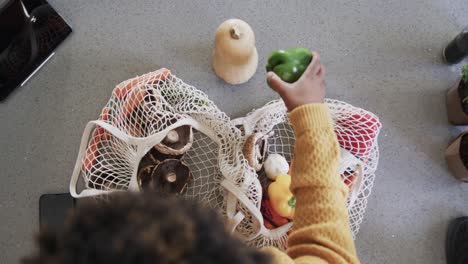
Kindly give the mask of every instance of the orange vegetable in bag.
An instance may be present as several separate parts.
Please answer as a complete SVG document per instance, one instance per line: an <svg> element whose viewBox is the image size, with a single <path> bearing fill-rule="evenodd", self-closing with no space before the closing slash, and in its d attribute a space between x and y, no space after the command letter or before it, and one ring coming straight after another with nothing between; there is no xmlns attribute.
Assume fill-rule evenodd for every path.
<svg viewBox="0 0 468 264"><path fill-rule="evenodd" d="M158 81L163 81L171 77L170 72L167 68L162 68L158 70L158 71L146 74L143 75L121 83L117 85L113 92L116 97L120 100L124 99L134 86L138 84L152 84L160 82Z"/></svg>

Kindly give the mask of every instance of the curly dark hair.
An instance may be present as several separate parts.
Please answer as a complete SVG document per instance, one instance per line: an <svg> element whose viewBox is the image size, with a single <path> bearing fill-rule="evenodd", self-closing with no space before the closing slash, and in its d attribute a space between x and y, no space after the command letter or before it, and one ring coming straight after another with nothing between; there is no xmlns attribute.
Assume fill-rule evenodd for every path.
<svg viewBox="0 0 468 264"><path fill-rule="evenodd" d="M221 263L225 264L236 263L270 263L270 258L266 255L255 249L247 247L239 240L231 236L224 226L218 213L194 202L171 197L163 197L153 194L137 194L125 193L110 196L110 203L88 201L80 204L73 210L66 223L63 231L59 233L43 231L38 236L38 249L35 254L23 260L24 264L96 264L124 264L187 263Z"/></svg>

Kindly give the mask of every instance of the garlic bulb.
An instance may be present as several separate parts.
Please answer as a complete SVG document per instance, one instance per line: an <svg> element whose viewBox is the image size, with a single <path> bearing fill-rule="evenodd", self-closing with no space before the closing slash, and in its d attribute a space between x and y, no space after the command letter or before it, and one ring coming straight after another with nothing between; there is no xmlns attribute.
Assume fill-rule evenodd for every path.
<svg viewBox="0 0 468 264"><path fill-rule="evenodd" d="M270 154L266 160L263 166L266 174L269 179L274 180L275 180L277 175L283 174L287 174L289 170L289 165L287 161L282 155L278 154Z"/></svg>

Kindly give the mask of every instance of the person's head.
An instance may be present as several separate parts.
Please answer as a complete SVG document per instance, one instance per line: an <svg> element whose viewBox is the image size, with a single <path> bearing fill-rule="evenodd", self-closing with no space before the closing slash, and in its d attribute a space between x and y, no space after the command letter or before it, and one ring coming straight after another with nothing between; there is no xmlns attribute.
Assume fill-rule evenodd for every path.
<svg viewBox="0 0 468 264"><path fill-rule="evenodd" d="M43 231L39 236L38 243L38 252L22 261L28 264L71 264L76 263L85 264L136 264L175 263L221 263L225 264L236 263L269 263L269 257L257 250L246 246L240 241L229 234L217 213L193 202L169 197L163 198L153 194L134 194L126 193L112 196L110 200L104 203L86 202L78 206L70 215L63 231L59 233Z"/></svg>

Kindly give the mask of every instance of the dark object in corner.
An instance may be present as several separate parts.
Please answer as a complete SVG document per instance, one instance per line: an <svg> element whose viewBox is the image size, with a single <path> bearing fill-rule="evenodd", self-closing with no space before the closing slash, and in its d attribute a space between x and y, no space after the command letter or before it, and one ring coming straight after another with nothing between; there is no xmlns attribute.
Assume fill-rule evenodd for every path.
<svg viewBox="0 0 468 264"><path fill-rule="evenodd" d="M468 263L468 217L460 217L455 219L449 224L447 232L445 249L446 251L446 258L447 264L455 264Z"/></svg>
<svg viewBox="0 0 468 264"><path fill-rule="evenodd" d="M62 193L60 194L43 194L39 199L39 219L40 229L45 228L49 230L59 231L63 228L65 220L67 216L69 211L75 206L75 199L68 193Z"/></svg>
<svg viewBox="0 0 468 264"><path fill-rule="evenodd" d="M446 63L449 64L454 64L458 63L468 56L468 25L464 30L451 41L443 51L443 57Z"/></svg>
<svg viewBox="0 0 468 264"><path fill-rule="evenodd" d="M55 48L72 32L71 28L60 16L46 1L38 0L9 0L0 10L0 101L4 99L17 87L25 83L54 53Z"/></svg>

